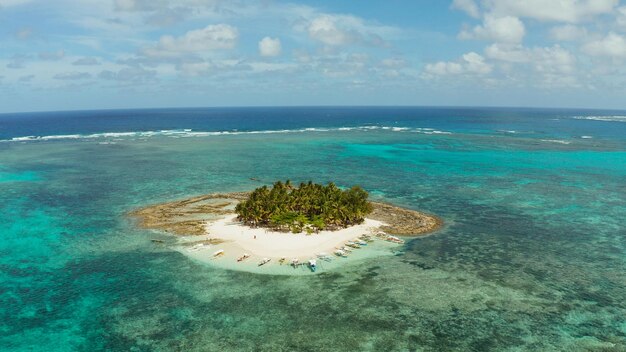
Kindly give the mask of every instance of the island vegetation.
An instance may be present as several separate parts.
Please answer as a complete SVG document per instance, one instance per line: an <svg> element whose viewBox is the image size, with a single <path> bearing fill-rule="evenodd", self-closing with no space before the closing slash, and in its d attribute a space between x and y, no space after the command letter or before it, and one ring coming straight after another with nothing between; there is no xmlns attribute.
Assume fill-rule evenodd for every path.
<svg viewBox="0 0 626 352"><path fill-rule="evenodd" d="M367 215L372 212L373 206L368 200L368 193L357 185L344 191L331 182L327 185L316 184L310 181L294 187L288 179L285 183L278 181L271 187L263 186L252 191L247 199L237 204L235 211L240 221L251 227L266 227L274 230L298 233L304 231L311 233L323 230L334 230L362 223Z"/></svg>
<svg viewBox="0 0 626 352"><path fill-rule="evenodd" d="M181 236L207 236L207 224L221 217L232 215L238 216L235 212L236 205L250 199L251 192L230 192L228 193L212 193L151 205L130 211L129 215L135 220L137 225L143 228L170 233ZM379 230L389 234L400 236L416 236L429 234L441 227L444 223L436 216L417 211L379 202L369 201L374 210L367 215L367 211L361 211L361 217L366 214L366 218L380 221L384 223ZM332 206L332 202L327 204L337 213L345 213L344 208ZM328 228L339 227L342 225L335 225L332 219L322 225ZM337 194L337 186L323 186L335 190L329 193ZM258 219L256 225L252 219L248 224L253 226L262 226ZM312 226L302 226L304 231L310 230L315 231ZM333 212L325 212L330 219L334 218ZM289 182L282 185L288 189L293 188ZM291 230L286 224L281 227L286 230ZM359 222L353 219L349 223ZM341 219L342 215L338 215L337 219Z"/></svg>

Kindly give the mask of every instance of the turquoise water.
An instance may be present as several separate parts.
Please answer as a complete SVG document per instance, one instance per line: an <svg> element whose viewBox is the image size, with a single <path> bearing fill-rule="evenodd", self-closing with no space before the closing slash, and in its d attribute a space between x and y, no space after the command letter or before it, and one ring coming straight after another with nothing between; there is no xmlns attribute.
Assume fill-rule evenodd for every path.
<svg viewBox="0 0 626 352"><path fill-rule="evenodd" d="M437 128L452 134L431 134L389 129L363 129L190 136L132 135L0 143L0 349L4 351L156 351L160 350L213 351L626 351L626 126L623 122L585 121L593 126L592 139L582 139L580 127L556 129L551 125L534 125L534 134L513 134L482 128L472 131L439 121ZM167 235L136 229L124 213L147 204L211 192L248 190L260 184L251 177L268 183L277 179L334 181L343 186L361 184L374 198L440 215L447 226L434 235L411 241L397 254L354 264L313 276L270 276L223 270L198 263L169 248L151 243L152 238L168 239Z"/></svg>

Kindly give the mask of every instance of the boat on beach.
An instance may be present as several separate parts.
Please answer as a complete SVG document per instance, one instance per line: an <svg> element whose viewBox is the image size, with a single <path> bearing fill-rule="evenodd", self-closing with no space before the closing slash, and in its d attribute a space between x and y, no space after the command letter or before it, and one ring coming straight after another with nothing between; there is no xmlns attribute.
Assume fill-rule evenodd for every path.
<svg viewBox="0 0 626 352"><path fill-rule="evenodd" d="M250 257L251 256L247 253L244 253L243 255L237 258L237 262L240 262Z"/></svg>
<svg viewBox="0 0 626 352"><path fill-rule="evenodd" d="M259 262L258 266L261 266L266 264L272 260L269 258L265 258L263 259Z"/></svg>
<svg viewBox="0 0 626 352"><path fill-rule="evenodd" d="M350 241L345 244L345 245L352 248L359 249L360 247L361 246L356 243L352 241Z"/></svg>
<svg viewBox="0 0 626 352"><path fill-rule="evenodd" d="M329 254L325 253L320 253L316 256L321 260L325 260L323 261L331 262L332 260L331 256Z"/></svg>
<svg viewBox="0 0 626 352"><path fill-rule="evenodd" d="M390 242L396 243L399 244L404 244L405 242L405 241L395 236L393 236L389 235L386 240Z"/></svg>
<svg viewBox="0 0 626 352"><path fill-rule="evenodd" d="M299 265L299 259L295 258L294 257L291 261L291 264L294 268Z"/></svg>
<svg viewBox="0 0 626 352"><path fill-rule="evenodd" d="M377 232L375 236L384 240L386 240L389 236L389 235L383 232Z"/></svg>
<svg viewBox="0 0 626 352"><path fill-rule="evenodd" d="M339 249L337 250L333 253L337 256L346 258L347 257L347 253L343 250L341 249Z"/></svg>
<svg viewBox="0 0 626 352"><path fill-rule="evenodd" d="M371 236L372 235L366 234L364 234L359 237L359 238L364 241L368 243L374 241Z"/></svg>
<svg viewBox="0 0 626 352"><path fill-rule="evenodd" d="M316 272L317 268L317 264L315 259L311 259L308 261L308 265L310 269L312 272Z"/></svg>
<svg viewBox="0 0 626 352"><path fill-rule="evenodd" d="M387 234L383 232L380 232L376 234L376 237L380 238L386 241L398 244L403 244L406 242L405 241L395 236Z"/></svg>
<svg viewBox="0 0 626 352"><path fill-rule="evenodd" d="M219 250L213 253L213 257L217 257L221 256L225 254L225 251L223 250Z"/></svg>
<svg viewBox="0 0 626 352"><path fill-rule="evenodd" d="M197 244L188 248L187 251L190 252L197 251L204 248L205 246L205 244L204 243L201 243ZM208 247L207 245L206 247Z"/></svg>

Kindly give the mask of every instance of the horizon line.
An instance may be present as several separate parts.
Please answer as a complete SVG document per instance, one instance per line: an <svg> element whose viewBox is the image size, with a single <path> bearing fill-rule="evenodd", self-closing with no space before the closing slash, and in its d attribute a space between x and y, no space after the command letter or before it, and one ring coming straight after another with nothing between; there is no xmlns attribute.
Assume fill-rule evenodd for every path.
<svg viewBox="0 0 626 352"><path fill-rule="evenodd" d="M139 111L162 110L208 109L259 109L263 108L274 109L305 108L424 108L447 109L516 109L539 110L576 110L599 111L622 111L626 112L626 108L602 108L580 107L537 106L522 106L488 105L484 106L478 105L251 105L247 106L216 105L212 106L192 106L170 107L149 107L84 109L52 110L11 111L7 112L0 112L0 115L38 114L51 113L74 113L85 112L108 111Z"/></svg>

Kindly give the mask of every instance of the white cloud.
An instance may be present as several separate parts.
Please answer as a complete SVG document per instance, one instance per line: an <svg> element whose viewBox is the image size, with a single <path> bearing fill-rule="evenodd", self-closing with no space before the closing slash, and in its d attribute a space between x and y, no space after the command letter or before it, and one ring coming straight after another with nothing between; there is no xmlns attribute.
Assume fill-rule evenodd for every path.
<svg viewBox="0 0 626 352"><path fill-rule="evenodd" d="M512 46L508 45L492 44L485 49L485 53L488 58L501 61L512 63L525 63L529 61L529 55L526 49L520 45L516 45Z"/></svg>
<svg viewBox="0 0 626 352"><path fill-rule="evenodd" d="M594 56L600 56L616 58L626 58L626 39L622 36L613 32L611 32L603 38L599 40L593 41L586 43L583 47L583 51L589 55Z"/></svg>
<svg viewBox="0 0 626 352"><path fill-rule="evenodd" d="M470 53L463 55L462 58L465 62L464 65L466 72L473 74L486 74L491 72L492 68L489 64L487 64L482 56L471 51Z"/></svg>
<svg viewBox="0 0 626 352"><path fill-rule="evenodd" d="M367 54L359 53L353 53L355 54L341 55L333 57L328 57L320 59L316 62L314 66L316 70L324 75L324 76L332 78L346 78L364 74L365 72L369 72L369 66L368 64L370 59Z"/></svg>
<svg viewBox="0 0 626 352"><path fill-rule="evenodd" d="M553 27L550 31L550 37L557 41L578 41L582 40L587 36L587 32L586 28L569 24Z"/></svg>
<svg viewBox="0 0 626 352"><path fill-rule="evenodd" d="M335 46L348 44L354 42L358 39L358 34L353 31L340 28L338 24L339 18L335 16L328 15L324 15L314 19L309 25L307 29L309 36L313 39L321 42L327 45Z"/></svg>
<svg viewBox="0 0 626 352"><path fill-rule="evenodd" d="M558 22L575 23L590 19L598 15L607 14L611 13L620 0L526 0L522 1L518 0L484 0L485 7L490 9L494 14L502 16L511 16L531 18L542 21L551 21Z"/></svg>
<svg viewBox="0 0 626 352"><path fill-rule="evenodd" d="M245 1L221 0L113 0L114 5L113 7L116 12L116 17L121 16L127 18L134 16L142 21L142 23L160 27L173 25L187 20L205 21L209 20L214 21L221 21L246 16L250 14L259 15L258 9L264 6L255 1L243 2ZM85 1L94 1L92 0L82 0Z"/></svg>
<svg viewBox="0 0 626 352"><path fill-rule="evenodd" d="M576 57L572 53L558 45L550 47L544 47L526 48L521 45L502 45L494 44L485 49L485 53L488 58L495 61L496 66L502 74L502 82L507 82L507 84L522 84L544 88L579 87L580 85L577 78Z"/></svg>
<svg viewBox="0 0 626 352"><path fill-rule="evenodd" d="M482 26L476 26L470 30L463 30L459 35L459 39L476 39L487 40L502 43L520 43L523 39L525 35L525 25L516 17L509 16L497 17L489 14L484 17Z"/></svg>
<svg viewBox="0 0 626 352"><path fill-rule="evenodd" d="M469 15L470 16L475 18L479 18L480 16L480 11L478 6L474 0L454 0L451 6L453 9L457 9L463 11Z"/></svg>
<svg viewBox="0 0 626 352"><path fill-rule="evenodd" d="M384 46L388 45L387 40L399 32L397 28L368 23L361 18L352 15L324 14L315 13L309 18L304 20L304 26L300 22L296 27L297 30L302 30L308 34L309 38L328 46L335 47L356 44L361 44L377 46Z"/></svg>
<svg viewBox="0 0 626 352"><path fill-rule="evenodd" d="M276 38L265 37L258 43L258 47L260 55L266 57L274 57L280 55L282 48L280 39Z"/></svg>
<svg viewBox="0 0 626 352"><path fill-rule="evenodd" d="M526 48L520 45L512 46L493 44L485 49L486 56L490 59L500 61L509 64L518 64L529 65L534 71L539 73L562 74L568 74L575 71L576 61L576 57L571 53L558 45L551 47L546 47ZM509 70L515 67L507 66ZM520 70L521 73L526 70Z"/></svg>
<svg viewBox="0 0 626 352"><path fill-rule="evenodd" d="M432 78L436 76L457 75L469 74L472 75L484 75L490 73L492 70L492 66L485 62L484 57L474 52L469 52L471 53L464 54L461 59L455 62L445 62L441 61L436 63L426 65L424 71L426 78Z"/></svg>
<svg viewBox="0 0 626 352"><path fill-rule="evenodd" d="M231 49L236 45L238 38L238 31L235 27L225 24L219 24L215 25L209 25L202 29L192 30L179 37L174 37L170 35L162 36L156 46L144 50L145 55L156 57L175 57L191 53L204 53L222 49Z"/></svg>
<svg viewBox="0 0 626 352"><path fill-rule="evenodd" d="M568 74L573 73L576 69L576 57L565 49L557 45L552 47L532 48L531 62L534 68L537 72L555 74Z"/></svg>
<svg viewBox="0 0 626 352"><path fill-rule="evenodd" d="M576 65L577 59L571 52L559 46L527 48L519 44L499 44L495 43L486 48L484 57L476 53L465 54L462 58L456 61L443 61L426 65L421 77L428 79L439 77L465 77L476 80L485 85L521 86L545 88L580 87Z"/></svg>

